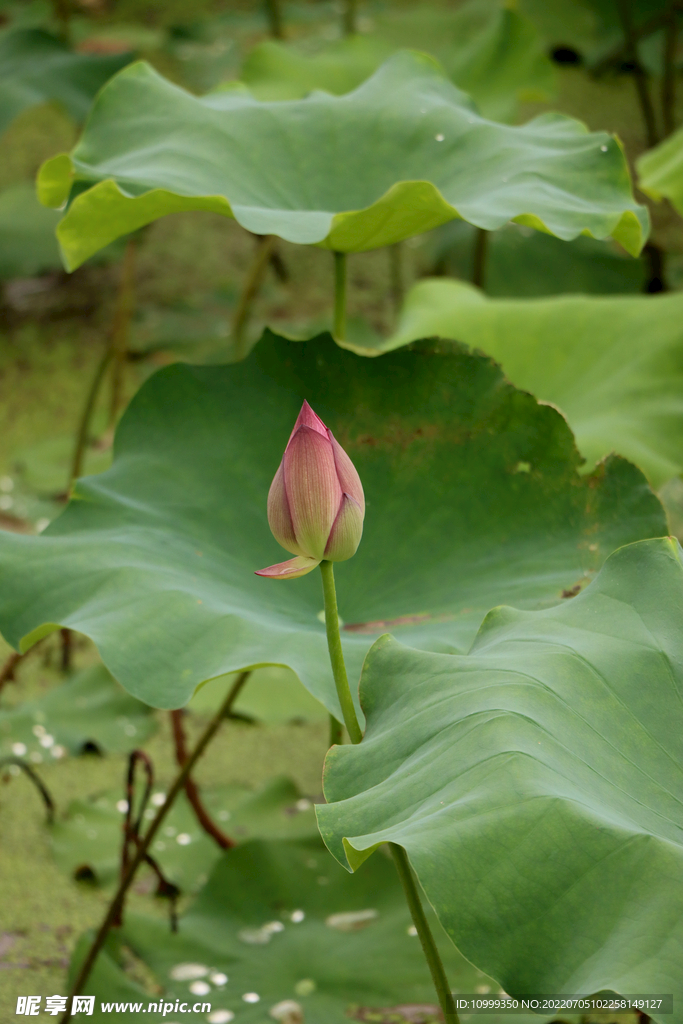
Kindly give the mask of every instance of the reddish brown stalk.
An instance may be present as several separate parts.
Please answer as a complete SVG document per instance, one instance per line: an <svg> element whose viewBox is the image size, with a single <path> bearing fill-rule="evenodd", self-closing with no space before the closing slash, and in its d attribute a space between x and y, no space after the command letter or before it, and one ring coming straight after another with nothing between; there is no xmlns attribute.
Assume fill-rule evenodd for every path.
<svg viewBox="0 0 683 1024"><path fill-rule="evenodd" d="M214 823L202 802L197 785L189 774L185 782L185 792L199 823L206 833L211 836L222 849L229 849L235 846L235 842L228 836ZM182 718L184 713L182 709L170 711L177 765L182 768L188 758L185 735Z"/></svg>

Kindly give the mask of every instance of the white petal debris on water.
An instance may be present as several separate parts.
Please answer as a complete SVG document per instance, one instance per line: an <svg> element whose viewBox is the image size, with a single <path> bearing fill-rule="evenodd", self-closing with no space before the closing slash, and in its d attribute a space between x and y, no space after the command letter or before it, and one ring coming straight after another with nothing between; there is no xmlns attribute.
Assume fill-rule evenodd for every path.
<svg viewBox="0 0 683 1024"><path fill-rule="evenodd" d="M326 926L343 932L355 931L367 926L379 916L378 911L374 909L366 909L358 911L337 913L328 916L325 921Z"/></svg>
<svg viewBox="0 0 683 1024"><path fill-rule="evenodd" d="M242 998L245 1003L254 1004L260 1001L260 995L254 992L249 992L244 994L243 994Z"/></svg>
<svg viewBox="0 0 683 1024"><path fill-rule="evenodd" d="M282 1024L303 1024L304 1020L303 1009L300 1003L293 1000L285 1000L273 1006L269 1011L269 1016Z"/></svg>
<svg viewBox="0 0 683 1024"><path fill-rule="evenodd" d="M246 928L238 932L238 938L243 942L247 944L258 945L264 945L270 942L273 935L284 930L284 925L279 921L271 921L258 928Z"/></svg>
<svg viewBox="0 0 683 1024"><path fill-rule="evenodd" d="M209 974L210 968L204 964L188 962L180 963L174 966L169 973L169 977L173 980L180 981L191 981L202 978Z"/></svg>
<svg viewBox="0 0 683 1024"><path fill-rule="evenodd" d="M304 921L305 917L305 911L298 909L293 911L290 915L290 920L294 923L300 923Z"/></svg>
<svg viewBox="0 0 683 1024"><path fill-rule="evenodd" d="M211 990L211 986L206 981L200 980L192 982L189 987L189 991L194 995L201 996L207 995Z"/></svg>
<svg viewBox="0 0 683 1024"><path fill-rule="evenodd" d="M210 1013L207 1017L208 1024L229 1024L234 1020L235 1016L232 1011L225 1009L219 1009Z"/></svg>

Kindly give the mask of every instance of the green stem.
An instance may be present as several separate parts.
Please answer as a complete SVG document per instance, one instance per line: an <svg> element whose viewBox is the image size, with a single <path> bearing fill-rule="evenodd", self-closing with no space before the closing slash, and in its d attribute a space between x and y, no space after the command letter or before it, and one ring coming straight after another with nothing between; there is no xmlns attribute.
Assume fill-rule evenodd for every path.
<svg viewBox="0 0 683 1024"><path fill-rule="evenodd" d="M390 842L389 846L406 898L414 925L416 929L428 964L439 1002L446 1024L459 1024L459 1019L440 955L429 926L405 849L400 845Z"/></svg>
<svg viewBox="0 0 683 1024"><path fill-rule="evenodd" d="M345 0L343 14L343 29L345 35L354 35L357 31L357 20L358 0Z"/></svg>
<svg viewBox="0 0 683 1024"><path fill-rule="evenodd" d="M334 322L333 333L336 340L343 341L346 337L346 303L347 281L347 259L345 253L334 251L335 279Z"/></svg>
<svg viewBox="0 0 683 1024"><path fill-rule="evenodd" d="M632 21L632 0L617 0L617 7L623 30L627 52L633 67L633 75L646 133L648 148L654 147L658 141L658 136L655 116L648 88L647 76L639 60L638 51L638 37Z"/></svg>
<svg viewBox="0 0 683 1024"><path fill-rule="evenodd" d="M388 247L390 265L391 287L391 293L393 308L394 320L397 321L400 314L403 302L405 289L404 276L403 253L403 243L399 242Z"/></svg>
<svg viewBox="0 0 683 1024"><path fill-rule="evenodd" d="M352 742L358 743L363 739L352 698L345 666L341 642L333 565L331 561L323 560L320 564L323 586L327 640L331 664L338 697L346 727Z"/></svg>
<svg viewBox="0 0 683 1024"><path fill-rule="evenodd" d="M280 0L265 0L266 11L271 35L277 39L284 39L284 27Z"/></svg>
<svg viewBox="0 0 683 1024"><path fill-rule="evenodd" d="M485 229L477 228L476 231L473 254L472 283L478 287L483 289L485 287L489 232Z"/></svg>
<svg viewBox="0 0 683 1024"><path fill-rule="evenodd" d="M132 234L128 239L122 263L117 305L112 328L111 347L113 360L109 420L109 429L114 429L123 399L124 372L128 353L130 325L134 309L135 293L135 285L136 237Z"/></svg>
<svg viewBox="0 0 683 1024"><path fill-rule="evenodd" d="M128 889L132 883L137 870L147 854L152 841L198 760L228 714L235 700L250 675L250 671L244 671L237 677L221 706L209 723L188 759L184 763L166 795L166 799L157 812L147 831L137 847L135 855L128 865L125 873L110 903L106 914L87 955L78 972L70 992L66 1011L59 1024L66 1024L71 1018L71 1008L73 1004L73 996L79 994L88 978L112 926L119 915Z"/></svg>
<svg viewBox="0 0 683 1024"><path fill-rule="evenodd" d="M670 135L675 129L675 101L676 67L675 61L677 34L677 15L676 4L670 0L667 9L667 19L665 25L664 60L664 72L662 82L662 108L665 136Z"/></svg>
<svg viewBox="0 0 683 1024"><path fill-rule="evenodd" d="M400 845L390 842L389 845L406 898L413 922L417 930L433 981L446 1024L459 1024L459 1020L440 956L424 912L406 853ZM322 575L328 645L335 683L347 730L353 743L361 743L362 735L353 704L344 661L339 628L339 620L332 562L324 560L319 564Z"/></svg>
<svg viewBox="0 0 683 1024"><path fill-rule="evenodd" d="M113 357L113 348L111 343L103 354L98 364L82 411L77 433L70 472L69 490L71 490L76 480L82 474L83 462L88 441L91 420L106 371Z"/></svg>
<svg viewBox="0 0 683 1024"><path fill-rule="evenodd" d="M245 358L247 351L246 327L251 314L254 301L261 287L271 257L273 253L276 238L273 234L263 236L255 236L257 241L257 249L250 267L234 314L232 326L232 336L235 362Z"/></svg>

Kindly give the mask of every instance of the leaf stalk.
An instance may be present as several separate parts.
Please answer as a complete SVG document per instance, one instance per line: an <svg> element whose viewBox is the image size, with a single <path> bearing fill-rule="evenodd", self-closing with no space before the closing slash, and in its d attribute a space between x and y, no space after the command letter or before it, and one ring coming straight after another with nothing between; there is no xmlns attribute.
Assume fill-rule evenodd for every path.
<svg viewBox="0 0 683 1024"><path fill-rule="evenodd" d="M334 315L333 333L336 341L343 341L346 337L346 315L347 293L347 258L346 253L334 251L335 282Z"/></svg>

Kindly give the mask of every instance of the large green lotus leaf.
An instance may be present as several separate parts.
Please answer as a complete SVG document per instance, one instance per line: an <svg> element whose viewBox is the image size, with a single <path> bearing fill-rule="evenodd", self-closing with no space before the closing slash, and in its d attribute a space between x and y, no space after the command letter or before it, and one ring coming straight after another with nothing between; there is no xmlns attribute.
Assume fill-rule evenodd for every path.
<svg viewBox="0 0 683 1024"><path fill-rule="evenodd" d="M683 1020L683 570L679 542L668 538L632 544L614 553L585 592L559 606L530 613L503 607L490 611L468 656L449 656L415 651L386 636L378 640L365 662L360 694L368 725L361 745L336 747L327 755L324 778L328 804L317 807L322 836L341 863L357 868L379 843L393 841L405 847L432 906L459 949L512 993L565 992L674 993L674 1021Z"/></svg>
<svg viewBox="0 0 683 1024"><path fill-rule="evenodd" d="M59 248L55 235L55 229L60 218L60 214L39 204L32 182L19 182L0 193L0 279L34 276L43 272L62 268Z"/></svg>
<svg viewBox="0 0 683 1024"><path fill-rule="evenodd" d="M636 162L639 188L656 200L669 199L679 213L683 213L683 129L679 129L657 146L641 155Z"/></svg>
<svg viewBox="0 0 683 1024"><path fill-rule="evenodd" d="M26 108L51 100L59 102L77 122L83 121L96 93L110 77L131 61L132 54L99 55L74 53L53 35L39 28L26 28L8 32L0 37L0 132L4 131L15 117Z"/></svg>
<svg viewBox="0 0 683 1024"><path fill-rule="evenodd" d="M309 838L317 835L313 806L288 778L275 778L254 792L239 786L201 787L201 800L218 826L238 844L256 837L275 840ZM118 791L97 794L87 800L72 801L66 813L51 830L51 842L56 862L69 875L107 885L117 880L119 875L123 815L126 811L122 785ZM222 850L199 825L195 814L183 792L174 803L151 850L167 879L177 884L184 894L202 887ZM144 827L157 811L152 805L145 813Z"/></svg>
<svg viewBox="0 0 683 1024"><path fill-rule="evenodd" d="M375 359L359 359L324 336L310 343L290 343L267 333L245 363L219 367L172 366L158 372L137 394L119 428L111 470L80 482L69 508L38 537L0 533L0 629L7 640L23 649L61 624L92 636L111 671L130 692L153 705L170 708L187 702L199 682L250 666L285 663L329 710L337 711L323 627L321 584L317 573L292 582L256 578L254 571L283 557L266 524L266 496L303 398L309 400L351 454L363 480L368 503L363 542L356 557L336 569L349 667L356 679L373 637L392 627L418 648L466 650L487 610L502 600L529 607L560 600L563 590L584 582L618 544L667 532L662 508L635 467L614 457L588 477L579 476L580 459L567 424L555 410L506 384L498 367L489 359L437 341Z"/></svg>
<svg viewBox="0 0 683 1024"><path fill-rule="evenodd" d="M430 53L437 58L456 85L470 95L483 115L494 120L514 121L521 100L548 100L554 91L553 65L542 50L540 38L532 24L515 11L490 0L472 0L456 10L419 8L396 12L374 19L374 35L355 35L327 45L321 52L308 53L304 47L268 40L256 46L246 60L239 77L259 100L298 99L316 88L336 94L348 92L360 85L396 47L409 47Z"/></svg>
<svg viewBox="0 0 683 1024"><path fill-rule="evenodd" d="M578 295L536 299L487 299L478 289L462 282L440 279L423 279L409 291L396 332L371 351L385 351L432 333L454 338L487 353L500 362L509 381L560 407L567 417L581 451L591 464L614 449L640 465L656 487L683 471L683 366L681 344L683 295L598 297ZM370 340L359 338L358 350L366 351Z"/></svg>
<svg viewBox="0 0 683 1024"><path fill-rule="evenodd" d="M258 234L272 233L292 242L323 245L339 251L359 251L385 246L458 217L492 230L513 219L570 240L583 232L602 238L612 235L634 254L640 250L647 230L647 211L633 200L627 166L618 141L604 133L589 133L581 123L560 115L544 114L523 127L511 127L484 120L429 56L404 51L393 56L355 92L339 97L320 92L289 102L259 102L246 92L233 89L198 98L171 84L142 62L122 70L98 95L82 137L72 153L55 157L42 167L38 186L43 203L57 206L76 195L57 232L70 269L112 240L168 213L202 208L235 217L244 227Z"/></svg>
<svg viewBox="0 0 683 1024"><path fill-rule="evenodd" d="M157 722L150 708L124 692L102 664L85 669L36 700L24 702L12 709L0 710L0 755L26 756L32 763L48 762L67 753L78 754L95 749L101 752L126 752L143 743L157 729Z"/></svg>
<svg viewBox="0 0 683 1024"><path fill-rule="evenodd" d="M317 699L338 714L323 625L321 582L317 572L295 581L264 580L253 572L284 557L266 523L266 495L303 399L310 401L355 461L368 498L364 537L357 555L336 570L345 651L354 682L374 637L390 628L414 646L440 650L467 649L487 609L503 601L531 608L561 600L562 591L585 582L613 548L631 540L667 533L662 508L635 466L613 457L588 477L579 475L580 458L565 420L557 411L506 383L499 368L489 359L437 341L375 359L362 359L337 347L328 335L309 343L290 343L267 333L244 363L217 367L170 366L156 373L135 396L118 429L111 470L80 481L68 509L38 537L0 532L0 628L7 641L23 649L61 624L85 633L97 643L106 664L127 689L153 706L174 707L186 703L199 683L231 671L267 664L288 664Z"/></svg>
<svg viewBox="0 0 683 1024"><path fill-rule="evenodd" d="M307 1024L347 1024L354 1007L380 1008L400 1004L434 1004L435 994L417 937L410 933L411 921L393 864L383 856L372 859L367 872L353 878L340 867L317 838L306 843L253 841L226 853L217 863L210 878L190 909L180 918L178 933L173 935L162 920L129 914L119 936L88 982L88 993L110 1001L112 975L124 980L116 967L116 944L124 944L145 961L163 991L156 1000L194 1004L201 995L192 988L203 969L204 995L213 1012L231 1010L239 1024L272 1024L271 1008L289 999L300 1003ZM473 992L489 980L458 953L430 913L452 986L459 991ZM128 1020L143 1022L162 1020L162 1014L146 1009L155 996L146 996L138 1015L126 1014ZM174 978L188 964L195 965L194 980ZM215 974L227 976L227 983L215 984ZM257 1002L244 1000L249 992L259 997ZM140 994L122 997L137 1002Z"/></svg>

